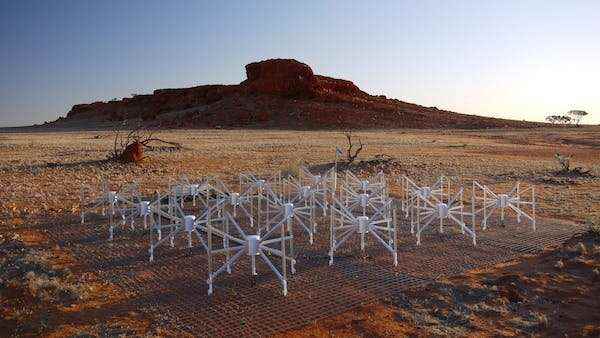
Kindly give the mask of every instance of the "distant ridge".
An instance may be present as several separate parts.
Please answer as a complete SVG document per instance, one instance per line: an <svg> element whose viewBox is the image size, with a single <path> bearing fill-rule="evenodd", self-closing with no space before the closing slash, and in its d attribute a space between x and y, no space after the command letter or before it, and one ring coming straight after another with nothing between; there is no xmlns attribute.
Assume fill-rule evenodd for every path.
<svg viewBox="0 0 600 338"><path fill-rule="evenodd" d="M221 127L226 128L248 127L255 128L324 129L409 128L463 128L467 129L484 128L530 128L545 125L540 123L500 119L461 114L418 105L365 93L350 81L315 75L308 65L292 59L271 59L246 65L247 79L236 85L206 85L188 88L154 90L152 94L135 96L114 101L74 105L65 118L61 118L51 124L81 121L99 122L118 121L141 118L149 123L165 128Z"/></svg>

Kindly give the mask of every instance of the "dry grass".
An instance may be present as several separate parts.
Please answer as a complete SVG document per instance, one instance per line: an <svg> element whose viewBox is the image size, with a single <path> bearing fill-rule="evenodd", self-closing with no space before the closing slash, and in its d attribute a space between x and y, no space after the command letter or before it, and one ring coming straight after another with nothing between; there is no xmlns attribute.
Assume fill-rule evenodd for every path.
<svg viewBox="0 0 600 338"><path fill-rule="evenodd" d="M235 131L193 130L164 132L161 137L183 144L186 149L176 153L160 152L151 155L151 159L139 165L122 165L103 161L112 148L111 132L74 132L19 134L0 134L0 221L4 225L18 226L47 219L49 215L76 211L78 206L77 192L82 184L99 185L103 177L109 177L117 186L136 179L147 192L166 186L169 178L185 173L190 177L216 175L226 180L233 180L239 172L250 171L262 174L284 169L292 174L296 172L298 164L306 162L313 164L333 162L335 146L344 148L346 141L342 132L262 131L239 130ZM563 144L563 139L570 140L600 138L600 129L554 130L549 138L547 131L379 131L357 133L367 145L360 158L369 158L379 154L389 155L397 159L396 165L385 168L391 176L406 174L429 181L437 175L446 174L464 180L472 178L507 189L516 180L530 181L538 186L541 215L583 221L591 209L600 207L600 181L597 177L583 178L557 177L553 174L556 170L554 154L558 152L570 156L573 165L591 169L594 174L600 166L600 148L577 144ZM514 139L529 141L515 144Z"/></svg>
<svg viewBox="0 0 600 338"><path fill-rule="evenodd" d="M137 179L146 194L166 186L170 179L185 173L191 178L212 174L232 183L240 172L273 173L279 170L297 176L299 164L308 163L314 165L333 162L335 146L343 148L347 145L343 132L266 131L250 130L181 130L164 132L160 137L181 143L185 148L178 152L154 152L150 159L138 165L124 165L104 161L112 146L111 132L0 133L0 235L7 239L16 229L22 233L32 224L45 222L78 211L78 192L82 184L100 185L103 178L108 178L117 186ZM538 195L539 215L583 222L600 209L600 149L593 140L600 140L600 128L547 130L499 131L413 130L356 132L366 145L358 160L372 158L383 153L395 159L380 167L390 176L408 175L426 183L441 174L452 176L461 183L474 178L499 190L508 190L516 179L535 184ZM25 250L20 262L35 267L21 270L14 282L22 287L32 302L59 303L63 317L67 312L74 316L87 308L101 308L108 302L114 302L127 295L116 295L111 285L86 281L88 289L82 288L76 276L58 273L60 267L45 264L64 260L62 266L68 266L68 259L57 257L58 253ZM463 335L479 323L472 313L504 313L509 305L472 303L465 307L454 305L437 314L416 311L402 315L412 322L430 327L433 334ZM135 333L146 332L148 324L145 320L126 317L104 324L83 321L76 326L59 325L54 332L58 335L71 335L83 332L99 336L107 332ZM521 327L518 332L529 334L553 325L553 319L533 310L519 314L512 325ZM591 170L592 177L569 177L557 176L554 156L557 152L571 157L572 164ZM49 325L47 319L21 303L16 303L14 315L30 320L29 326ZM461 295L443 285L449 290L444 297L451 300ZM394 321L396 312L388 309L384 317ZM585 249L593 254L600 253L600 249L595 245ZM413 331L392 331L399 336ZM32 235L31 243L44 241ZM30 329L26 332L49 332ZM567 271L571 262L565 259ZM361 331L349 331L352 336ZM358 328L366 323L354 324ZM384 324L373 321L375 326Z"/></svg>
<svg viewBox="0 0 600 338"><path fill-rule="evenodd" d="M90 325L97 321L98 311L122 300L129 295L105 280L100 279L92 273L73 273L71 268L74 263L69 253L57 247L42 249L32 248L45 242L46 238L26 229L21 229L21 235L0 234L0 309L0 332L12 336L71 336L79 334L98 336L106 336L140 334L150 332L148 320L129 314L124 318L112 313L105 315L110 321Z"/></svg>
<svg viewBox="0 0 600 338"><path fill-rule="evenodd" d="M60 304L64 306L68 306L78 301L87 297L87 290L81 287L70 270L56 264L56 258L54 252L36 249L32 249L19 240L17 235L12 238L7 240L5 238L1 244L3 251L9 253L0 260L0 279L6 288L24 286L29 295L37 301Z"/></svg>
<svg viewBox="0 0 600 338"><path fill-rule="evenodd" d="M80 283L79 279L67 268L59 264L62 260L54 250L45 250L33 249L25 244L17 235L0 237L0 299L3 306L1 312L0 330L7 334L39 334L46 331L50 325L50 318L63 309L71 307L87 299L90 293L88 287Z"/></svg>

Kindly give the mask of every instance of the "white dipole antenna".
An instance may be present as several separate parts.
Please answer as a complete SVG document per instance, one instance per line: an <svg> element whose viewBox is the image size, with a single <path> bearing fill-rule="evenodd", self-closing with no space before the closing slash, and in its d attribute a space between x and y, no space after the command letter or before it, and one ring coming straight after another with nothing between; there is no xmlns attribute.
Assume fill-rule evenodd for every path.
<svg viewBox="0 0 600 338"><path fill-rule="evenodd" d="M503 224L505 221L505 212L511 210L515 212L517 216L517 222L520 223L521 217L524 217L530 221L534 230L535 230L535 197L534 186L529 186L524 189L521 188L520 182L516 182L512 189L508 193L496 194L488 187L477 182L474 182L474 189L473 193L475 196L475 190L481 190L483 193L483 204L480 209L476 209L474 213L482 212L483 216L482 221L482 228L485 230L488 226L488 221L496 209L500 211L500 219ZM529 201L523 200L522 195L531 191L531 200ZM532 215L531 216L523 210L523 206L530 206Z"/></svg>
<svg viewBox="0 0 600 338"><path fill-rule="evenodd" d="M97 198L89 186L82 186L80 191L81 217L81 222L84 223L85 221L85 214L90 213L94 211L100 210L102 216L106 216L106 212L107 206L110 210L110 206L114 201L113 195L116 195L116 192L110 190L109 185L107 180L103 180L101 183L100 192ZM86 201L86 194L87 192L90 196L91 201L88 204ZM110 216L109 219L110 222Z"/></svg>
<svg viewBox="0 0 600 338"><path fill-rule="evenodd" d="M410 230L413 234L416 227L420 222L421 215L419 211L423 203L420 199L427 199L431 198L440 203L444 201L444 183L445 179L443 175L431 186L422 186L418 185L405 175L400 178L402 183L404 197L403 206L405 218L410 217L410 222L411 226Z"/></svg>
<svg viewBox="0 0 600 338"><path fill-rule="evenodd" d="M337 175L333 167L323 174L319 174L313 175L306 166L301 166L300 171L301 175L298 181L298 186L306 188L302 189L310 189L315 197L315 202L321 209L323 213L323 216L325 216L328 208L329 200L334 194L335 192L334 186L336 185Z"/></svg>
<svg viewBox="0 0 600 338"><path fill-rule="evenodd" d="M228 246L221 249L213 249L211 239L208 246L209 270L207 281L209 295L213 294L213 284L216 277L225 271L230 272L234 265L242 257L244 253L249 257L251 264L252 274L256 276L256 256L260 257L281 282L283 290L283 294L287 296L287 263L291 263L293 273L294 271L295 260L287 255L286 246L288 241L293 241L292 235L286 235L288 227L286 223L290 219L284 219L262 235L250 235L245 233L240 226L228 211L224 211L224 216L229 224L233 226L239 237L229 232L229 226L225 227L224 231L215 229L209 222L207 232L212 235L224 238L228 238ZM220 268L213 270L212 255L220 253L226 255L226 260ZM265 252L272 256L280 257L282 261L281 272L277 268L267 256ZM280 243L280 248L276 249L269 245ZM277 230L281 233L279 237L273 237ZM233 242L237 245L231 246L229 241Z"/></svg>
<svg viewBox="0 0 600 338"><path fill-rule="evenodd" d="M421 241L421 235L423 231L432 224L435 219L439 220L440 224L440 232L443 232L443 220L448 220L452 223L457 224L460 228L462 234L468 234L472 239L473 245L476 245L476 236L473 225L470 229L464 222L464 213L462 201L464 188L461 187L458 192L445 203L431 196L425 197L423 195L419 195L419 204L417 204L417 215L423 215L424 217L422 223L417 221L417 245L420 245Z"/></svg>
<svg viewBox="0 0 600 338"><path fill-rule="evenodd" d="M390 212L392 200L388 200L385 204L372 215L368 216L354 216L350 210L336 199L333 200L332 207L332 221L330 224L330 245L329 255L330 257L329 264L333 265L334 256L337 249L356 234L360 234L361 251L365 251L366 241L366 236L369 235L382 245L385 249L391 253L394 261L394 265L397 265L397 245L395 241L397 237L395 233L396 229L395 224L392 228L393 217ZM339 226L335 220L335 216L339 216Z"/></svg>
<svg viewBox="0 0 600 338"><path fill-rule="evenodd" d="M207 232L208 223L216 221L223 222L222 218L213 219L212 214L219 214L225 200L224 198L207 199L208 207L206 211L198 217L195 215L185 213L181 207L176 191L169 189L174 193L167 196L168 200L167 211L163 210L162 203L162 196L157 191L157 201L150 205L150 209L151 215L156 215L158 218L158 222L153 222L155 230L158 232L158 240L154 241L153 235L149 251L151 263L154 259L154 252L156 248L164 243L168 240L171 247L175 247L175 237L180 234L187 234L187 247L191 248L193 243L192 238L194 233L199 242L205 250L209 249L202 235ZM168 230L168 236L162 236L163 230ZM169 223L165 225L161 224L164 217ZM215 204L210 204L212 199ZM209 235L209 241L211 240Z"/></svg>

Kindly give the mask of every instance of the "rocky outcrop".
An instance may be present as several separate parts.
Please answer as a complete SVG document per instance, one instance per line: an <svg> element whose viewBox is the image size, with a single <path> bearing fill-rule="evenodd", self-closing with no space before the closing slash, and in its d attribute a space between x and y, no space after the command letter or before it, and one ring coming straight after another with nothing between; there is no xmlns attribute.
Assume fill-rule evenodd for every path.
<svg viewBox="0 0 600 338"><path fill-rule="evenodd" d="M317 82L311 68L307 65L296 60L284 59L274 59L247 64L246 69L247 80L243 81L240 85L244 87L246 92L252 94L260 94L275 95L280 97L293 98L314 98L316 95Z"/></svg>
<svg viewBox="0 0 600 338"><path fill-rule="evenodd" d="M238 85L207 85L197 87L177 89L164 89L156 90L150 95L136 95L130 98L125 98L119 101L100 102L96 102L89 104L79 104L74 106L67 115L67 118L111 120L121 120L139 117L145 119L151 119L155 118L161 114L173 111L188 109L202 105L207 105L216 102L229 95L238 92Z"/></svg>
<svg viewBox="0 0 600 338"><path fill-rule="evenodd" d="M246 80L237 85L208 85L186 88L155 90L152 94L139 95L114 101L74 105L65 118L55 123L78 119L105 121L117 121L135 118L153 121L165 127L263 127L286 128L436 128L534 127L541 124L518 121L505 120L458 114L387 98L383 95L373 96L361 91L353 82L314 74L308 65L292 59L271 59L246 65Z"/></svg>

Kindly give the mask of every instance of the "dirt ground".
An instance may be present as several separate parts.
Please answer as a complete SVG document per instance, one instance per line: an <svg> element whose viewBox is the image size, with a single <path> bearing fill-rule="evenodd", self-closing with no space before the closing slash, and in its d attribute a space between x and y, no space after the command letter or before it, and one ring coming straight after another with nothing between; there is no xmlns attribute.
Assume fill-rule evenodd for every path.
<svg viewBox="0 0 600 338"><path fill-rule="evenodd" d="M380 303L360 307L346 313L319 321L313 325L280 335L291 337L345 337L364 336L368 337L429 336L475 336L479 337L514 336L599 337L600 330L600 235L587 235L573 237L561 248L546 252L539 256L529 256L517 261L512 261L484 271L472 271L465 275L442 279L426 287L411 289L406 292L400 292Z"/></svg>
<svg viewBox="0 0 600 338"><path fill-rule="evenodd" d="M21 335L53 335L60 336L87 333L92 335L139 334L170 335L151 326L148 319L134 314L126 318L111 318L113 327L101 321L110 317L102 307L125 296L112 291L109 283L92 282L69 272L69 258L58 248L43 251L35 246L44 242L45 238L30 227L76 213L81 184L96 186L106 177L117 186L136 179L145 193L166 187L170 180L185 174L191 178L212 174L232 183L240 172L272 173L278 170L294 170L303 162L317 167L334 161L335 147L346 148L346 140L342 132L265 131L253 130L178 130L163 132L160 136L164 139L181 143L185 148L177 152L155 152L140 165L124 165L105 161L112 148L113 136L110 132L0 133L0 259L5 269L0 276L2 321L0 332ZM538 257L528 257L509 265L456 277L405 294L389 301L364 307L289 334L302 336L355 335L373 336L414 335L496 335L551 334L564 331L570 335L599 335L599 314L597 272L598 266L598 240L590 237L575 239L564 248ZM387 158L372 165L358 163L353 169L368 171L382 170L391 178L407 175L420 182L431 182L442 173L467 186L474 179L489 185L495 190L509 190L516 180L535 185L540 216L581 222L600 216L600 127L536 130L479 130L475 131L439 130L361 131L354 134L366 145L358 160ZM583 174L560 172L555 153L571 156L571 167L582 167ZM73 326L56 328L49 324L48 316L74 316ZM523 298L516 311L510 300ZM557 303L566 303L554 312ZM565 322L577 322L569 328Z"/></svg>

